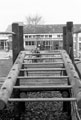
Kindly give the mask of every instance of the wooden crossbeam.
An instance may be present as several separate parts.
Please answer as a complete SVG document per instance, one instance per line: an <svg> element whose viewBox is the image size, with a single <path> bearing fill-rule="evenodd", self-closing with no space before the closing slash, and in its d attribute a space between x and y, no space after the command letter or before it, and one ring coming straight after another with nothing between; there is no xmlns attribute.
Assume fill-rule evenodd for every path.
<svg viewBox="0 0 81 120"><path fill-rule="evenodd" d="M19 70L21 69L22 65L22 63L24 59L25 54L21 51L16 60L12 68L11 69L11 70L5 80L5 81L1 87L0 92L0 109L4 109L4 108L8 101L8 99L11 95L13 90L13 86L15 85L17 79L18 73L19 75Z"/></svg>
<svg viewBox="0 0 81 120"><path fill-rule="evenodd" d="M56 85L50 86L52 85L42 86L37 85L39 86L26 86L22 85L20 86L15 86L12 88L17 89L26 89L26 91L35 91L33 90L37 91L36 90L40 91L38 90L43 91L48 91L49 90L50 91L56 90L60 89L58 90L65 89L71 89L73 87L70 85Z"/></svg>
<svg viewBox="0 0 81 120"><path fill-rule="evenodd" d="M70 77L66 76L19 76L16 78L21 79L68 79Z"/></svg>
<svg viewBox="0 0 81 120"><path fill-rule="evenodd" d="M39 62L37 63L21 63L24 65L55 65L64 64L64 62L44 62L46 63L42 62L44 63Z"/></svg>
<svg viewBox="0 0 81 120"><path fill-rule="evenodd" d="M25 56L24 60L29 60L40 59L40 60L43 59L62 59L62 57L31 57L33 58L28 57L26 58Z"/></svg>
<svg viewBox="0 0 81 120"><path fill-rule="evenodd" d="M38 86L36 85L42 86L40 85L45 86L43 85L47 86L45 85L52 85L50 86L57 85L67 85L68 84L67 81L63 80L65 81L61 80L59 81L54 81L48 82L50 81L46 82L47 81L43 82L44 81L37 82L33 81L35 82L30 81L32 82L24 82L26 83L21 82L22 85L27 85L32 86L30 85Z"/></svg>
<svg viewBox="0 0 81 120"><path fill-rule="evenodd" d="M48 102L59 101L57 102L64 101L69 101L76 102L76 98L9 98L8 101L12 102L10 101L15 102L43 102L48 101L46 102L50 101Z"/></svg>
<svg viewBox="0 0 81 120"><path fill-rule="evenodd" d="M25 51L25 55L28 55L26 56L30 55L34 56L39 54L42 55L60 55L60 52L47 53L26 53Z"/></svg>
<svg viewBox="0 0 81 120"><path fill-rule="evenodd" d="M32 68L28 68L26 69L20 69L20 71L65 71L67 69L63 68L34 68L30 69Z"/></svg>

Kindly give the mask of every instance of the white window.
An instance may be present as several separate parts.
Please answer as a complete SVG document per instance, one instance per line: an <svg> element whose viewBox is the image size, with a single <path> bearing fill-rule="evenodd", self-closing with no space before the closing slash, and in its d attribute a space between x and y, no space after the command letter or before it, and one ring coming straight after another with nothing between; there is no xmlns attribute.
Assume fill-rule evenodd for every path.
<svg viewBox="0 0 81 120"><path fill-rule="evenodd" d="M25 41L25 45L35 45L34 41Z"/></svg>
<svg viewBox="0 0 81 120"><path fill-rule="evenodd" d="M79 41L81 41L81 37L79 37Z"/></svg>
<svg viewBox="0 0 81 120"><path fill-rule="evenodd" d="M57 37L60 37L60 35L57 35Z"/></svg>
<svg viewBox="0 0 81 120"><path fill-rule="evenodd" d="M81 43L79 43L79 49L81 52Z"/></svg>
<svg viewBox="0 0 81 120"><path fill-rule="evenodd" d="M25 38L28 38L28 35L26 35Z"/></svg>
<svg viewBox="0 0 81 120"><path fill-rule="evenodd" d="M45 35L45 38L48 38L48 35Z"/></svg>
<svg viewBox="0 0 81 120"><path fill-rule="evenodd" d="M52 35L49 35L49 38L52 38Z"/></svg>

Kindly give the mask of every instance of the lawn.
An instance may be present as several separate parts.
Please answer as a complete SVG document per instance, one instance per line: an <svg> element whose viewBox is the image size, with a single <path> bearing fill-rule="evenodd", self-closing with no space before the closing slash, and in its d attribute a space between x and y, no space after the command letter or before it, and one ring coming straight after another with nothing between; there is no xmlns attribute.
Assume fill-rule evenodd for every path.
<svg viewBox="0 0 81 120"><path fill-rule="evenodd" d="M6 77L8 74L12 66L12 59L0 59L0 77Z"/></svg>

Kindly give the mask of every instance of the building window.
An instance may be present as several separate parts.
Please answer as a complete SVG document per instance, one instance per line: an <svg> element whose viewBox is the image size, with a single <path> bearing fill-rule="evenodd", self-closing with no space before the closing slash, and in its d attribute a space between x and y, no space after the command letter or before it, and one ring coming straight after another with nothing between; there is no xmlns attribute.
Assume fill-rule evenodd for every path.
<svg viewBox="0 0 81 120"><path fill-rule="evenodd" d="M81 41L81 37L79 37L79 41Z"/></svg>
<svg viewBox="0 0 81 120"><path fill-rule="evenodd" d="M33 34L33 38L36 38L35 34L34 36Z"/></svg>
<svg viewBox="0 0 81 120"><path fill-rule="evenodd" d="M60 37L60 35L57 35L57 37Z"/></svg>
<svg viewBox="0 0 81 120"><path fill-rule="evenodd" d="M28 34L27 36L24 37L27 38L28 38Z"/></svg>
<svg viewBox="0 0 81 120"><path fill-rule="evenodd" d="M34 41L32 41L32 45L34 45Z"/></svg>
<svg viewBox="0 0 81 120"><path fill-rule="evenodd" d="M32 38L31 34L30 36L29 34L29 38Z"/></svg>
<svg viewBox="0 0 81 120"><path fill-rule="evenodd" d="M44 38L44 35L40 35L41 38Z"/></svg>
<svg viewBox="0 0 81 120"><path fill-rule="evenodd" d="M36 35L36 38L40 38L40 35Z"/></svg>
<svg viewBox="0 0 81 120"><path fill-rule="evenodd" d="M48 38L48 35L45 35L45 38Z"/></svg>
<svg viewBox="0 0 81 120"><path fill-rule="evenodd" d="M25 41L25 45L28 45L28 41Z"/></svg>
<svg viewBox="0 0 81 120"><path fill-rule="evenodd" d="M25 41L25 45L35 45L34 41Z"/></svg>
<svg viewBox="0 0 81 120"><path fill-rule="evenodd" d="M29 45L31 45L31 41L29 41Z"/></svg>
<svg viewBox="0 0 81 120"><path fill-rule="evenodd" d="M79 43L79 49L81 52L81 43Z"/></svg>
<svg viewBox="0 0 81 120"><path fill-rule="evenodd" d="M52 38L52 35L49 35L49 38Z"/></svg>

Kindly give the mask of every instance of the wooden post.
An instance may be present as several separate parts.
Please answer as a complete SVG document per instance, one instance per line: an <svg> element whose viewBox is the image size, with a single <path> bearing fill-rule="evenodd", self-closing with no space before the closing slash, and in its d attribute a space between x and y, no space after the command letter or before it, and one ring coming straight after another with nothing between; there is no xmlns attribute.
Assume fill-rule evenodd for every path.
<svg viewBox="0 0 81 120"><path fill-rule="evenodd" d="M64 26L63 29L63 49L66 50L66 26Z"/></svg>
<svg viewBox="0 0 81 120"><path fill-rule="evenodd" d="M70 57L72 61L73 62L74 62L74 58L73 49L73 22L67 22L66 29L66 50Z"/></svg>
<svg viewBox="0 0 81 120"><path fill-rule="evenodd" d="M19 26L18 23L13 23L12 26L12 32L16 33L14 35L13 33L12 40L12 44L13 58L13 63L14 63L20 51L22 51L24 49L23 46L23 26Z"/></svg>
<svg viewBox="0 0 81 120"><path fill-rule="evenodd" d="M23 46L23 26L19 26L18 23L13 23L12 26L12 32L16 33L14 34L16 35L13 35L12 43L13 55L13 63L14 63L17 57L21 50L22 51L24 49ZM21 112L23 112L25 109L25 103L21 103L21 102L15 105L14 103L14 110L15 112L15 109L18 114L18 116L14 118L16 119L14 120L19 119L20 120ZM20 90L14 90L13 93L14 97L20 97ZM15 85L19 86L20 84L20 80L19 82L18 78Z"/></svg>
<svg viewBox="0 0 81 120"><path fill-rule="evenodd" d="M12 45L13 59L13 63L14 63L19 53L19 28L18 23L13 23L12 26L12 32L14 32L16 34L12 36Z"/></svg>
<svg viewBox="0 0 81 120"><path fill-rule="evenodd" d="M19 26L19 52L23 50L24 50L24 47L23 42L24 42L23 39L23 26Z"/></svg>

